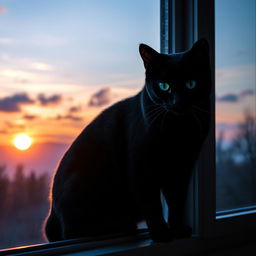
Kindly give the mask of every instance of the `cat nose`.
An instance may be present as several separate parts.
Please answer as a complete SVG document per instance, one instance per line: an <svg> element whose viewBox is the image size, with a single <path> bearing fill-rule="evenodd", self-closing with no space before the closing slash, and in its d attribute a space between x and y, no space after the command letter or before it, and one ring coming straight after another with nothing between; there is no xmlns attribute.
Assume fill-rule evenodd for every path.
<svg viewBox="0 0 256 256"><path fill-rule="evenodd" d="M177 102L176 95L175 94L173 96L172 103L174 106Z"/></svg>
<svg viewBox="0 0 256 256"><path fill-rule="evenodd" d="M178 103L178 98L176 93L173 93L170 98L169 100L169 104L172 105L177 105Z"/></svg>

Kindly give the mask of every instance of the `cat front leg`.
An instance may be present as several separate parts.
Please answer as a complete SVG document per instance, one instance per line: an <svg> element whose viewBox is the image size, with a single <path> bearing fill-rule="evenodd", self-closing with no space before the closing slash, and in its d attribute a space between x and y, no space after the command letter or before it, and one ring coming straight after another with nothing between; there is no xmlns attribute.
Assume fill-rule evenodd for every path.
<svg viewBox="0 0 256 256"><path fill-rule="evenodd" d="M147 203L145 199L146 206L145 204L144 208L145 206L145 215L146 221L150 234L152 240L156 242L168 242L173 240L173 235L168 227L168 225L164 219L162 210L162 206L160 196L160 190L158 190L151 194L149 198Z"/></svg>
<svg viewBox="0 0 256 256"><path fill-rule="evenodd" d="M168 223L170 231L173 235L174 239L188 238L191 237L192 233L192 228L189 226L185 224L185 206L187 191L187 189L182 186L178 189L170 188L170 184L169 186L165 186L163 189L163 193L167 203L168 207Z"/></svg>
<svg viewBox="0 0 256 256"><path fill-rule="evenodd" d="M160 189L156 188L154 189L155 184L151 186L149 184L145 185L146 181L144 181L143 185L136 189L136 196L137 202L148 227L151 239L155 242L168 242L173 240L173 234L169 231L168 225L164 219L162 211L162 206L160 196Z"/></svg>
<svg viewBox="0 0 256 256"><path fill-rule="evenodd" d="M145 140L137 144L142 146L132 150L137 154L131 154L131 158L129 162L130 165L128 169L129 171L129 181L137 207L140 209L140 214L146 222L148 227L151 239L156 242L166 242L174 240L171 233L169 230L168 225L164 219L162 209L161 199L160 192L160 186L158 174L158 167L155 161L155 157L154 152L155 144L152 145L150 140Z"/></svg>

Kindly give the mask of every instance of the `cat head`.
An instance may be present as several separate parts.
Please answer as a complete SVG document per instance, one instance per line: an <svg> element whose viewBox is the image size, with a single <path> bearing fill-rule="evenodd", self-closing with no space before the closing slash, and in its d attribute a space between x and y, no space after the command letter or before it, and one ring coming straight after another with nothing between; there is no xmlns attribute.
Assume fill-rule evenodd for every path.
<svg viewBox="0 0 256 256"><path fill-rule="evenodd" d="M209 101L209 97L211 89L211 81L209 57L209 47L208 42L204 39L200 39L194 44L192 48L185 52L170 54L161 54L145 44L140 44L139 51L143 60L146 71L146 83L144 89L153 103L157 105L161 105L168 111L176 113L183 113L189 110L194 106L198 106L204 102Z"/></svg>

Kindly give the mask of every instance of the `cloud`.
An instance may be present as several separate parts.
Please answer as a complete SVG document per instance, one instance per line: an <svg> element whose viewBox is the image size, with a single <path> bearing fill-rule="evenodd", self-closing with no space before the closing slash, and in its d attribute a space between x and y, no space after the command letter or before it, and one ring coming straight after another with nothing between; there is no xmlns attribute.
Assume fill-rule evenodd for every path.
<svg viewBox="0 0 256 256"><path fill-rule="evenodd" d="M57 105L55 104L59 104L62 100L62 96L60 94L56 94L51 96L46 96L42 93L38 95L38 99L41 105L46 106L52 104Z"/></svg>
<svg viewBox="0 0 256 256"><path fill-rule="evenodd" d="M17 69L2 69L0 72L0 77L7 79L11 79L11 80L16 82L21 81L27 81L40 80L37 74L33 73L34 72L29 72Z"/></svg>
<svg viewBox="0 0 256 256"><path fill-rule="evenodd" d="M74 121L81 121L84 119L81 117L73 114L76 113L77 113L81 111L81 107L79 106L73 106L69 108L66 115L57 115L55 118L55 120L65 120L63 119Z"/></svg>
<svg viewBox="0 0 256 256"><path fill-rule="evenodd" d="M240 92L240 97L242 97L243 99L243 97L255 95L256 92L254 90L250 89L246 89Z"/></svg>
<svg viewBox="0 0 256 256"><path fill-rule="evenodd" d="M79 106L73 106L69 108L69 112L71 113L75 113L81 111L81 107Z"/></svg>
<svg viewBox="0 0 256 256"><path fill-rule="evenodd" d="M239 101L239 99L238 95L230 93L219 97L217 100L217 101L222 102L227 102L234 103Z"/></svg>
<svg viewBox="0 0 256 256"><path fill-rule="evenodd" d="M25 93L17 93L19 94L14 94L14 95L2 98L0 98L0 111L7 112L17 112L21 111L21 106L27 104L32 104L35 102Z"/></svg>
<svg viewBox="0 0 256 256"><path fill-rule="evenodd" d="M241 101L244 98L248 96L252 96L255 95L255 91L251 89L246 89L236 94L234 93L228 93L221 96L217 98L218 103L219 102L223 102L234 103Z"/></svg>
<svg viewBox="0 0 256 256"><path fill-rule="evenodd" d="M110 103L111 97L111 92L110 88L104 88L102 89L91 96L91 97L88 104L90 106L102 106L107 104Z"/></svg>
<svg viewBox="0 0 256 256"><path fill-rule="evenodd" d="M234 56L237 57L248 55L250 54L250 51L246 50L239 50L235 52Z"/></svg>
<svg viewBox="0 0 256 256"><path fill-rule="evenodd" d="M5 125L7 128L9 132L11 129L11 132L18 131L19 131L25 128L25 124L18 122L13 121L15 122L13 122L7 121L6 120Z"/></svg>
<svg viewBox="0 0 256 256"><path fill-rule="evenodd" d="M29 120L33 120L38 118L38 116L36 115L25 114L24 116L23 114L23 119Z"/></svg>
<svg viewBox="0 0 256 256"><path fill-rule="evenodd" d="M31 62L31 66L30 64L31 68L32 68L39 71L52 71L53 69L54 68L50 65L45 63L37 62L33 62L32 64Z"/></svg>
<svg viewBox="0 0 256 256"><path fill-rule="evenodd" d="M7 8L6 8L2 6L0 6L0 14L8 13L7 12Z"/></svg>
<svg viewBox="0 0 256 256"><path fill-rule="evenodd" d="M8 134L8 131L3 129L1 131L0 129L0 134Z"/></svg>
<svg viewBox="0 0 256 256"><path fill-rule="evenodd" d="M233 88L243 88L240 86L246 84L250 87L255 85L252 82L251 77L254 77L255 73L255 65L251 64L251 65L232 66L221 68L217 68L216 71L216 84L218 88L218 92L224 89Z"/></svg>
<svg viewBox="0 0 256 256"><path fill-rule="evenodd" d="M83 119L83 118L76 116L75 116L71 114L66 114L68 115L63 115L65 116L60 115L56 116L55 120L56 119L57 120L61 120L66 119L74 121L82 121Z"/></svg>

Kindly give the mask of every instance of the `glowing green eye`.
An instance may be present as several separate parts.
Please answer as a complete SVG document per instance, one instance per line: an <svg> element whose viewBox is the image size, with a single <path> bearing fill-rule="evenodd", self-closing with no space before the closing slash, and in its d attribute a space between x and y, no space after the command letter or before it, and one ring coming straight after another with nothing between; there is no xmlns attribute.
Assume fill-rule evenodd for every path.
<svg viewBox="0 0 256 256"><path fill-rule="evenodd" d="M196 86L196 81L192 80L188 80L186 83L186 88L189 89L194 89Z"/></svg>
<svg viewBox="0 0 256 256"><path fill-rule="evenodd" d="M169 91L170 89L170 85L167 83L160 82L159 84L159 88L163 91Z"/></svg>

